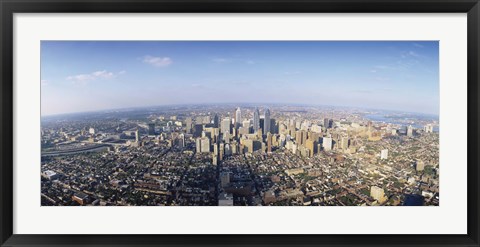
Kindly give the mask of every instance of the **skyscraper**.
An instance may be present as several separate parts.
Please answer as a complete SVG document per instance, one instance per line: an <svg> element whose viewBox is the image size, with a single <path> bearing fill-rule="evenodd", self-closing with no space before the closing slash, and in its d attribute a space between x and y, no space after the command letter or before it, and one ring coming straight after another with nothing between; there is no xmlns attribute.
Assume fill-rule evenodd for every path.
<svg viewBox="0 0 480 247"><path fill-rule="evenodd" d="M136 142L139 142L140 140L139 130L137 129L135 132L135 138Z"/></svg>
<svg viewBox="0 0 480 247"><path fill-rule="evenodd" d="M313 156L316 152L316 142L312 139L307 139L305 145L305 146L309 151L309 156L312 157L313 157Z"/></svg>
<svg viewBox="0 0 480 247"><path fill-rule="evenodd" d="M214 128L218 128L219 126L219 118L217 114L215 114L213 120L213 122Z"/></svg>
<svg viewBox="0 0 480 247"><path fill-rule="evenodd" d="M329 128L329 121L331 121L327 118L324 118L324 126L325 128Z"/></svg>
<svg viewBox="0 0 480 247"><path fill-rule="evenodd" d="M240 107L238 107L235 112L235 126L236 128L240 127L241 123L242 125L241 112Z"/></svg>
<svg viewBox="0 0 480 247"><path fill-rule="evenodd" d="M230 118L224 118L221 123L221 133L223 134L230 133Z"/></svg>
<svg viewBox="0 0 480 247"><path fill-rule="evenodd" d="M191 133L192 123L192 119L191 117L187 117L185 121L186 125L186 133L189 133L187 134Z"/></svg>
<svg viewBox="0 0 480 247"><path fill-rule="evenodd" d="M201 137L203 138L197 138L196 141L196 152L199 153L206 153L210 152L210 139L206 137Z"/></svg>
<svg viewBox="0 0 480 247"><path fill-rule="evenodd" d="M297 131L296 132L296 136L295 134L296 140L296 144L298 145L302 145L302 140L303 140L302 136L302 132L303 131L299 130Z"/></svg>
<svg viewBox="0 0 480 247"><path fill-rule="evenodd" d="M255 134L260 128L260 114L258 108L255 108L253 120L253 128Z"/></svg>
<svg viewBox="0 0 480 247"><path fill-rule="evenodd" d="M155 135L155 123L149 123L148 126L149 129L148 132L149 135Z"/></svg>
<svg viewBox="0 0 480 247"><path fill-rule="evenodd" d="M306 144L307 136L307 131L303 130L301 131L302 135L301 140L301 145L305 145Z"/></svg>
<svg viewBox="0 0 480 247"><path fill-rule="evenodd" d="M195 124L194 127L194 131L193 136L196 137L200 137L202 134L203 129L203 125L201 124Z"/></svg>
<svg viewBox="0 0 480 247"><path fill-rule="evenodd" d="M323 147L325 151L330 151L332 148L332 138L330 137L324 137L323 140Z"/></svg>
<svg viewBox="0 0 480 247"><path fill-rule="evenodd" d="M432 133L433 131L433 125L431 124L427 124L425 127L424 125L424 129L425 133Z"/></svg>
<svg viewBox="0 0 480 247"><path fill-rule="evenodd" d="M271 128L270 124L271 126L270 115L270 111L268 108L265 110L264 125L264 132L265 134L271 132Z"/></svg>
<svg viewBox="0 0 480 247"><path fill-rule="evenodd" d="M410 124L407 128L406 132L408 137L412 137L413 135L413 128Z"/></svg>
<svg viewBox="0 0 480 247"><path fill-rule="evenodd" d="M349 141L348 137L342 137L341 139L341 144L340 142L341 146L340 144L342 150L347 150L348 148Z"/></svg>
<svg viewBox="0 0 480 247"><path fill-rule="evenodd" d="M267 135L267 152L270 153L272 152L272 134L268 132Z"/></svg>

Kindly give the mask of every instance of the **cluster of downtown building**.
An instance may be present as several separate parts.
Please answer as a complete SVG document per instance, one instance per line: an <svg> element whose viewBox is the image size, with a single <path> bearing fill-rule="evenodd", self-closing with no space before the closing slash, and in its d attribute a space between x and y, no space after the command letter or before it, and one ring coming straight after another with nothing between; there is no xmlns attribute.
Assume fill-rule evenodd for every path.
<svg viewBox="0 0 480 247"><path fill-rule="evenodd" d="M280 107L260 110L255 107L226 109L205 107L201 110L194 110L175 114L174 110L164 114L151 114L147 121L137 120L127 120L119 124L112 120L98 122L94 128L87 120L80 126L55 127L42 129L43 140L46 147L42 153L42 205L218 205L222 206L243 205L439 205L439 139L438 132L434 132L432 123L426 121L422 128L369 121L360 115L342 111L329 112L294 110Z"/></svg>

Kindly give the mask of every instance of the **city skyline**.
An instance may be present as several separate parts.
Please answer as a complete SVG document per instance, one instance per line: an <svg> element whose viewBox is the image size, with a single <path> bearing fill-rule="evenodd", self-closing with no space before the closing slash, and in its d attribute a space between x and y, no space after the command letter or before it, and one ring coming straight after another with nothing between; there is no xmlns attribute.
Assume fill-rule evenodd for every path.
<svg viewBox="0 0 480 247"><path fill-rule="evenodd" d="M439 111L438 56L438 42L395 42L391 41L381 42L364 41L360 42L290 41L169 41L149 42L131 41L127 42L111 41L94 42L78 41L43 41L41 46L42 52L41 84L42 92L42 116L70 113L168 105L207 104L250 104L254 102L265 105L277 103L284 104L300 104L353 107L423 113L437 115Z"/></svg>
<svg viewBox="0 0 480 247"><path fill-rule="evenodd" d="M233 107L229 105L203 106L190 107L170 107L129 111L114 111L56 118L42 122L41 206L280 206L439 206L439 119L420 115L397 113L390 114L365 112L349 109L306 107L274 106L261 109L257 107Z"/></svg>

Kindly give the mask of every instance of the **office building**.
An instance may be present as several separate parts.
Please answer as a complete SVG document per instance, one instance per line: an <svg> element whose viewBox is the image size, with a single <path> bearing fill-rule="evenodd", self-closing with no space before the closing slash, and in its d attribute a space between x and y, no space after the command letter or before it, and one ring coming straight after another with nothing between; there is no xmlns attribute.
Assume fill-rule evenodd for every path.
<svg viewBox="0 0 480 247"><path fill-rule="evenodd" d="M305 145L306 149L310 150L309 151L309 156L312 157L313 157L316 152L317 152L316 147L316 142L312 139L307 139Z"/></svg>
<svg viewBox="0 0 480 247"><path fill-rule="evenodd" d="M217 114L215 114L213 120L213 127L215 128L219 128L219 118Z"/></svg>
<svg viewBox="0 0 480 247"><path fill-rule="evenodd" d="M187 117L185 121L186 127L185 125L186 133L190 134L191 133L192 125L192 119L191 117Z"/></svg>
<svg viewBox="0 0 480 247"><path fill-rule="evenodd" d="M332 148L333 141L331 137L324 137L323 140L323 148L325 151L329 151L333 149Z"/></svg>
<svg viewBox="0 0 480 247"><path fill-rule="evenodd" d="M348 137L341 137L340 142L340 148L345 151L346 150L348 149L349 145L349 141Z"/></svg>
<svg viewBox="0 0 480 247"><path fill-rule="evenodd" d="M433 131L433 125L431 124L426 124L428 125L424 126L424 132L427 133L432 133Z"/></svg>
<svg viewBox="0 0 480 247"><path fill-rule="evenodd" d="M269 131L267 134L267 152L270 153L272 152L272 135Z"/></svg>
<svg viewBox="0 0 480 247"><path fill-rule="evenodd" d="M202 135L203 129L203 124L198 124L198 123L194 125L193 134L194 137L200 137Z"/></svg>
<svg viewBox="0 0 480 247"><path fill-rule="evenodd" d="M196 152L199 153L206 153L210 152L210 139L206 137L196 138Z"/></svg>
<svg viewBox="0 0 480 247"><path fill-rule="evenodd" d="M221 133L225 135L226 133L230 133L230 120L231 122L230 118L224 118L221 123Z"/></svg>
<svg viewBox="0 0 480 247"><path fill-rule="evenodd" d="M264 134L269 133L267 132L271 132L271 123L270 114L270 110L268 108L265 110L264 123L264 131L263 129Z"/></svg>
<svg viewBox="0 0 480 247"><path fill-rule="evenodd" d="M140 140L140 136L138 128L135 132L135 138L136 142L139 142Z"/></svg>
<svg viewBox="0 0 480 247"><path fill-rule="evenodd" d="M406 130L406 134L408 137L412 137L413 135L413 128L410 124L409 126L407 126Z"/></svg>
<svg viewBox="0 0 480 247"><path fill-rule="evenodd" d="M240 107L238 107L235 112L235 126L236 128L240 127L241 123L242 125L242 120Z"/></svg>
<svg viewBox="0 0 480 247"><path fill-rule="evenodd" d="M255 108L253 119L253 130L255 134L260 128L260 114L258 108Z"/></svg>
<svg viewBox="0 0 480 247"><path fill-rule="evenodd" d="M148 126L148 135L155 135L155 123L149 123Z"/></svg>

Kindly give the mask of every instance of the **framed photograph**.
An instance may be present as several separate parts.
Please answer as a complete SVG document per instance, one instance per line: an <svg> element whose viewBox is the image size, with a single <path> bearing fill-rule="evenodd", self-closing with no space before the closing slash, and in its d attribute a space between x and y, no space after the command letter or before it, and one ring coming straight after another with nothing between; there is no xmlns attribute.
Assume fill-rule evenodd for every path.
<svg viewBox="0 0 480 247"><path fill-rule="evenodd" d="M456 1L328 1L316 0L298 3L278 0L240 1L178 1L156 0L137 3L133 1L1 1L1 110L0 162L1 176L1 246L38 246L71 245L94 246L297 246L413 245L479 246L478 163L479 8L478 0Z"/></svg>

